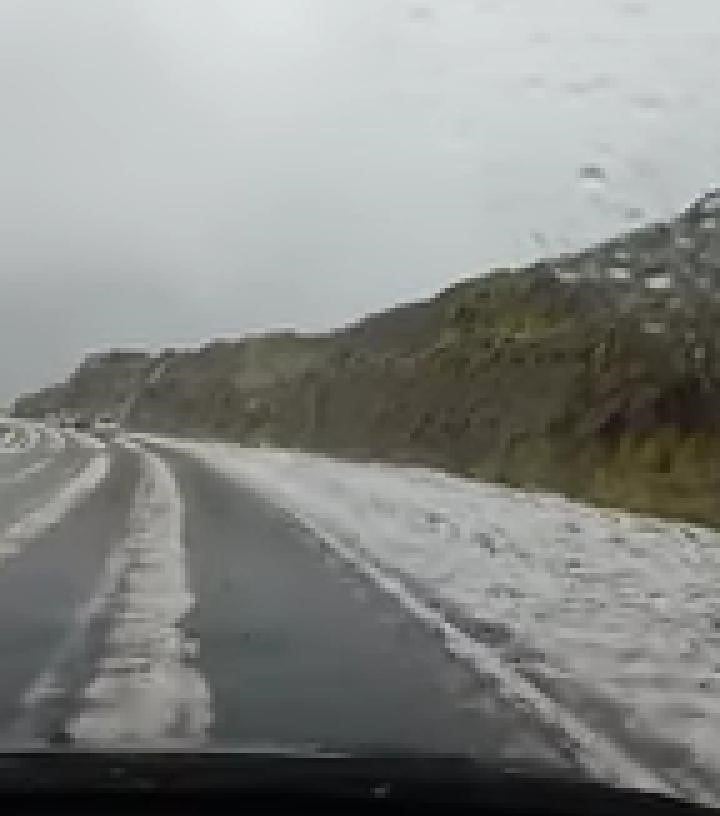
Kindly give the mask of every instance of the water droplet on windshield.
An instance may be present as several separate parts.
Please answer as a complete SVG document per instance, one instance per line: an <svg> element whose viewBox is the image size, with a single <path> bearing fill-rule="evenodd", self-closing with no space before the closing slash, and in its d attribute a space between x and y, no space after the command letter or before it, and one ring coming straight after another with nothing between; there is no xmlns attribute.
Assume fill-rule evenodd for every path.
<svg viewBox="0 0 720 816"><path fill-rule="evenodd" d="M613 81L610 76L600 75L578 80L573 80L565 84L565 90L572 94L579 95L583 95L609 89L613 87Z"/></svg>
<svg viewBox="0 0 720 816"><path fill-rule="evenodd" d="M665 107L665 101L660 95L649 93L641 93L630 96L630 101L633 106L643 111L652 112L657 112Z"/></svg>
<svg viewBox="0 0 720 816"><path fill-rule="evenodd" d="M606 176L604 169L597 165L588 164L581 167L579 171L580 177L585 179L600 180L604 180Z"/></svg>
<svg viewBox="0 0 720 816"><path fill-rule="evenodd" d="M432 9L424 5L413 5L408 11L408 16L415 21L422 21L430 19L432 16Z"/></svg>
<svg viewBox="0 0 720 816"><path fill-rule="evenodd" d="M541 45L545 45L550 43L552 39L549 33L545 31L537 31L531 35L530 40L531 44Z"/></svg>
<svg viewBox="0 0 720 816"><path fill-rule="evenodd" d="M604 187L607 181L606 171L600 165L592 164L587 164L580 167L578 171L578 175L583 184L591 191L596 191Z"/></svg>
<svg viewBox="0 0 720 816"><path fill-rule="evenodd" d="M623 216L626 220L631 221L639 222L644 220L646 215L644 209L640 207L630 206L623 209Z"/></svg>
<svg viewBox="0 0 720 816"><path fill-rule="evenodd" d="M622 4L620 8L621 12L631 15L639 15L644 14L647 10L647 5L639 0L631 0Z"/></svg>

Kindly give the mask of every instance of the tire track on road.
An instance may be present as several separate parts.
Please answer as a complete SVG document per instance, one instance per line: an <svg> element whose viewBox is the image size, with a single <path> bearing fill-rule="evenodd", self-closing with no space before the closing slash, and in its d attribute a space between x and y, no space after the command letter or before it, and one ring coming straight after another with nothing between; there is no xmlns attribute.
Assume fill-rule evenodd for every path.
<svg viewBox="0 0 720 816"><path fill-rule="evenodd" d="M126 535L128 513L137 479L137 457L118 449L112 449L108 474L91 493L87 493L50 526L43 524L34 537L24 539L22 549L4 562L0 572L0 660L3 670L0 674L0 741L14 740L15 724L26 712L21 701L24 692L62 646L75 626L78 611L92 594L114 544ZM24 735L29 738L30 732L26 728Z"/></svg>
<svg viewBox="0 0 720 816"><path fill-rule="evenodd" d="M211 717L209 693L201 673L190 663L196 647L183 633L182 622L195 601L186 588L183 533L183 504L171 471L158 457L131 444L124 446L140 460L141 476L134 498L126 536L116 544L106 560L103 574L92 598L78 611L74 628L59 653L25 693L23 703L28 713L16 733L40 735L89 747L137 745L154 748L163 743L195 745L202 741Z"/></svg>

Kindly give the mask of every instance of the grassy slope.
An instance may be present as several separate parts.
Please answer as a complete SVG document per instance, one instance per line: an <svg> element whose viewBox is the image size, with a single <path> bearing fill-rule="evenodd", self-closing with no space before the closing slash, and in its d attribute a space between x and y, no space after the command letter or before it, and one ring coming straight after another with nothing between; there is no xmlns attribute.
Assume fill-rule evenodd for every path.
<svg viewBox="0 0 720 816"><path fill-rule="evenodd" d="M547 488L639 511L720 525L720 230L709 212L716 202L702 199L670 225L655 225L575 255L463 282L426 302L395 308L331 335L310 337L287 334L212 344L197 352L174 352L156 383L141 387L130 420L135 426L173 433L187 432L254 443L266 442L357 456L430 464L460 473L527 486ZM58 408L92 411L113 409L137 385L154 361L114 355L92 368L81 368L67 384L17 402L15 412L33 416Z"/></svg>

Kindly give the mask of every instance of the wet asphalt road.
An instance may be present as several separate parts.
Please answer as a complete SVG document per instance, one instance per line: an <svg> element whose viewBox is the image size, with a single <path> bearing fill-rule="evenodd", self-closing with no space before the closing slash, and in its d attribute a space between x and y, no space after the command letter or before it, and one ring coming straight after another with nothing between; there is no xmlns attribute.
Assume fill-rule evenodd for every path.
<svg viewBox="0 0 720 816"><path fill-rule="evenodd" d="M118 449L109 478L93 493L92 497L67 514L58 524L25 545L21 552L0 565L0 663L0 733L7 733L28 713L21 704L23 695L41 673L63 658L66 651L73 646L77 614L93 595L107 556L113 543L124 534L128 508L131 504L138 466L130 454ZM38 734L25 733L26 737L46 736L47 730L44 723Z"/></svg>
<svg viewBox="0 0 720 816"><path fill-rule="evenodd" d="M479 678L448 656L440 640L328 550L312 533L247 489L241 489L196 462L176 454L170 460L186 501L186 540L190 587L197 601L186 624L199 643L199 663L212 691L214 718L210 738L221 743L266 741L279 744L314 744L331 749L465 753L489 759L544 759L556 754L537 728L493 696Z"/></svg>
<svg viewBox="0 0 720 816"><path fill-rule="evenodd" d="M536 765L575 773L572 762L555 737L498 697L488 682L448 655L441 640L327 549L310 531L263 499L182 454L162 453L182 497L184 561L187 587L195 602L181 627L197 648L186 660L202 675L209 694L211 717L203 733L203 746L312 746L350 752L466 753L502 765ZM80 626L77 618L96 591L109 552L127 535L140 472L141 453L110 444L107 450L111 463L108 477L56 523L0 563L0 733L6 740L56 740L84 703L81 690L91 682L102 654L102 642L90 643L94 627ZM94 454L71 444L52 454L57 461L15 483L9 456L3 451L6 487L26 501L35 488L48 498L51 475L75 471ZM52 705L22 701L28 689L51 668L69 686L55 694ZM31 465L33 457L23 450L16 468ZM41 443L35 455L43 457L47 452Z"/></svg>

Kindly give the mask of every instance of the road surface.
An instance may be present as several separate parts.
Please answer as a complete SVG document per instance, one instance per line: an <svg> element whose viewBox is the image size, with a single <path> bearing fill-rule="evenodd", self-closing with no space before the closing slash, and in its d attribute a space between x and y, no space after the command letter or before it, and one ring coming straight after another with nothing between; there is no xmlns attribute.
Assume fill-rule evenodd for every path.
<svg viewBox="0 0 720 816"><path fill-rule="evenodd" d="M447 631L432 618L441 612L407 602L335 548L316 530L258 489L248 487L188 453L143 439L120 436L106 444L85 434L20 424L19 434L4 437L0 455L0 742L7 749L71 745L83 748L230 748L470 755L497 766L576 776L612 776L618 767L589 768L577 736L506 692L496 676L448 645ZM618 782L666 790L666 778L646 763Z"/></svg>
<svg viewBox="0 0 720 816"><path fill-rule="evenodd" d="M292 746L355 751L468 753L502 763L538 763L567 768L574 766L565 749L522 713L496 697L481 679L446 653L441 640L329 550L325 544L296 521L250 490L244 490L186 455L166 453L154 461L166 464L182 514L181 537L185 589L193 599L176 619L190 648L181 657L204 687L201 700L177 687L156 689L157 698L177 709L162 725L133 733L136 699L117 700L113 694L88 700L88 692L99 675L111 675L106 662L114 658L116 673L130 689L157 669L156 662L176 658L163 652L162 632L148 634L140 646L111 643L118 610L107 599L108 562L132 533L145 454L138 446L86 447L77 436L42 431L29 447L4 449L1 460L0 506L5 533L48 503L99 454L108 458L107 473L58 517L24 535L5 536L0 574L0 731L8 743L143 744L177 739L179 744ZM88 727L95 712L101 709L118 709ZM202 715L183 714L183 703ZM158 630L170 622L158 615Z"/></svg>

